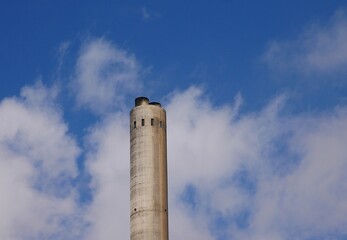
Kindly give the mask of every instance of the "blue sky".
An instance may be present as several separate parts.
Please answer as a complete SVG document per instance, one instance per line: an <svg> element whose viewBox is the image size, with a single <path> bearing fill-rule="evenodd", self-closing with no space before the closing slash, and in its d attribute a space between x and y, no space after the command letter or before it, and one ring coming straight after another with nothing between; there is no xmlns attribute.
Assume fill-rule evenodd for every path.
<svg viewBox="0 0 347 240"><path fill-rule="evenodd" d="M345 145L347 137L347 4L343 1L235 1L231 0L209 1L61 1L39 0L34 2L16 1L1 4L0 11L0 67L0 170L0 211L0 239L95 239L102 240L129 238L129 112L136 96L144 95L163 104L168 112L168 135L170 239L184 239L223 240L227 239L274 240L288 240L347 239L347 190L346 186L347 152Z"/></svg>

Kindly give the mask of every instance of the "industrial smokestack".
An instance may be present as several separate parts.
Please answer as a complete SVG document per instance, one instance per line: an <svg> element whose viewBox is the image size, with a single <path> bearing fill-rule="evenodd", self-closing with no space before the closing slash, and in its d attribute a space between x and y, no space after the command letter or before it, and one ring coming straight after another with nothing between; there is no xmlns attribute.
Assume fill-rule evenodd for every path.
<svg viewBox="0 0 347 240"><path fill-rule="evenodd" d="M167 179L167 152L166 129L166 112L159 102L149 102L149 99L145 97L139 97L135 99L135 107L131 110L130 115L130 181L130 240L168 240L168 202Z"/></svg>

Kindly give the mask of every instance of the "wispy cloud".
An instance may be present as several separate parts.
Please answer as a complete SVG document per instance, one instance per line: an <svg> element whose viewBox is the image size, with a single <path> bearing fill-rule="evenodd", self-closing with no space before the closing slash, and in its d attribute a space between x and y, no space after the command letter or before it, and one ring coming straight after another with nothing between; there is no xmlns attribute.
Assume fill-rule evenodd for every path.
<svg viewBox="0 0 347 240"><path fill-rule="evenodd" d="M346 72L347 64L347 18L346 11L342 10L338 10L327 24L312 24L304 29L304 31L295 39L287 41L275 41L270 44L263 56L263 59L272 71L279 73L284 73L293 72L306 75L314 75Z"/></svg>
<svg viewBox="0 0 347 240"><path fill-rule="evenodd" d="M66 41L61 43L58 49L58 60L59 64L58 66L58 70L60 70L60 69L63 64L63 60L68 51L70 47L70 42L68 41Z"/></svg>
<svg viewBox="0 0 347 240"><path fill-rule="evenodd" d="M151 18L151 16L148 11L146 7L142 7L141 12L142 10L142 16L143 20L147 20Z"/></svg>
<svg viewBox="0 0 347 240"><path fill-rule="evenodd" d="M124 50L117 47L110 42L104 39L94 39L85 43L81 50L77 61L75 78L74 81L74 87L78 104L91 110L98 114L103 113L123 104L123 99L130 93L132 93L136 90L141 89L141 83L139 80L141 72L141 67L134 55L129 53Z"/></svg>

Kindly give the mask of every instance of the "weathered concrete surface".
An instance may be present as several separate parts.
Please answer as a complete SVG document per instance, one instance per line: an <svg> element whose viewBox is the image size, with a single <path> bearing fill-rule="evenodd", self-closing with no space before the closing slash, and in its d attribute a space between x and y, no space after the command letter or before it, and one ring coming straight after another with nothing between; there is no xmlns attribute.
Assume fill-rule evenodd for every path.
<svg viewBox="0 0 347 240"><path fill-rule="evenodd" d="M167 156L166 133L166 114L165 109L161 107L159 103L149 103L148 98L136 98L135 105L130 114L130 123L131 145L130 149L131 157L130 176L131 174L130 193L131 208L130 215L130 240L168 240L168 216L167 183Z"/></svg>

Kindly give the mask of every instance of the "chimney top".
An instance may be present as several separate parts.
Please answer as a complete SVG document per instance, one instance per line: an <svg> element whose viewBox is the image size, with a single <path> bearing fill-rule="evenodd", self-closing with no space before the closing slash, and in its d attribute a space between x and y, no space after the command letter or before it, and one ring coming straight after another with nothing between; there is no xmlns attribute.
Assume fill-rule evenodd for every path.
<svg viewBox="0 0 347 240"><path fill-rule="evenodd" d="M149 99L146 97L140 96L142 97L137 97L135 100L135 107L143 105L151 105L161 107L161 104L158 102L149 102Z"/></svg>

